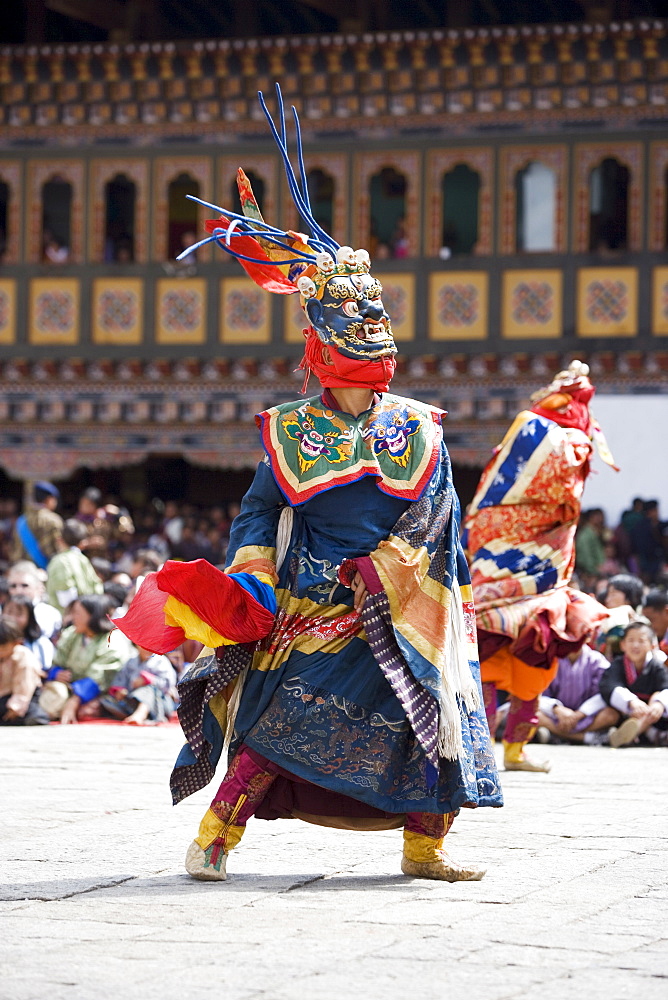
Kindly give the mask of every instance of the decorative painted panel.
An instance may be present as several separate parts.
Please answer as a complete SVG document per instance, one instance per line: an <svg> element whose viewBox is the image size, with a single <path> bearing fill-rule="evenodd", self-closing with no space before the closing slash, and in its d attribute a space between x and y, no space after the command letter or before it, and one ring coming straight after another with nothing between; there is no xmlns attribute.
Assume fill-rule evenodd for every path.
<svg viewBox="0 0 668 1000"><path fill-rule="evenodd" d="M542 270L520 270L506 271L503 276L502 335L505 339L515 338L546 338L557 337L562 334L562 273L558 270Z"/></svg>
<svg viewBox="0 0 668 1000"><path fill-rule="evenodd" d="M12 279L0 279L0 344L14 344L16 337L16 281Z"/></svg>
<svg viewBox="0 0 668 1000"><path fill-rule="evenodd" d="M28 167L27 198L29 209L27 213L27 258L30 263L39 263L42 259L43 242L42 221L42 188L48 181L57 179L70 183L72 187L72 195L70 229L69 262L79 263L83 260L84 242L83 214L85 165L83 161L50 159L29 162Z"/></svg>
<svg viewBox="0 0 668 1000"><path fill-rule="evenodd" d="M420 154L408 151L381 151L357 154L354 161L354 192L355 218L353 230L353 245L355 249L365 248L371 251L370 210L371 206L370 183L372 177L386 167L392 167L406 179L406 206L405 219L407 242L407 256L412 257L417 256L420 251L420 222L418 210L421 178Z"/></svg>
<svg viewBox="0 0 668 1000"><path fill-rule="evenodd" d="M638 277L636 268L611 267L613 268L583 268L578 271L577 316L577 335L584 337L602 337L633 336L637 335L637 285Z"/></svg>
<svg viewBox="0 0 668 1000"><path fill-rule="evenodd" d="M157 344L200 344L206 341L206 280L201 278L177 279L164 278L156 282L156 304L155 337Z"/></svg>
<svg viewBox="0 0 668 1000"><path fill-rule="evenodd" d="M492 253L492 201L493 179L493 149L481 147L462 147L448 150L432 150L427 155L427 221L425 235L427 255L437 256L442 246L443 192L443 176L462 163L477 172L480 177L478 228L478 240L474 250L475 255L486 255Z"/></svg>
<svg viewBox="0 0 668 1000"><path fill-rule="evenodd" d="M158 260L166 260L168 251L169 185L182 174L187 174L199 183L199 197L207 201L213 190L212 179L212 163L209 157L188 156L190 157L158 157L154 165L154 214L152 258ZM198 210L198 220L197 233L204 239L203 224L205 219L212 217L212 212L200 206ZM203 260L209 255L205 248L198 252Z"/></svg>
<svg viewBox="0 0 668 1000"><path fill-rule="evenodd" d="M668 143L657 143L650 143L650 155L649 159L650 173L649 214L649 234L648 241L650 250L657 251L668 249Z"/></svg>
<svg viewBox="0 0 668 1000"><path fill-rule="evenodd" d="M7 208L7 217L6 232L0 235L3 239L4 249L1 260L2 264L11 264L18 263L21 259L23 237L21 223L21 219L24 213L23 198L23 181L22 164L18 161L0 160L0 182L7 184L9 197Z"/></svg>
<svg viewBox="0 0 668 1000"><path fill-rule="evenodd" d="M269 224L281 226L283 221L277 218L278 209L277 186L276 181L278 162L274 156L250 155L240 151L237 155L221 157L217 160L216 195L215 203L225 208L232 208L231 197L232 184L236 185L237 170L240 166L246 172L251 171L262 179L265 186L261 198L258 191L253 191L259 203L263 217ZM214 218L214 213L209 213L207 217ZM217 255L221 254L221 250L216 250Z"/></svg>
<svg viewBox="0 0 668 1000"><path fill-rule="evenodd" d="M477 271L431 273L429 283L429 337L433 340L484 340L487 336L488 306L488 276L486 272Z"/></svg>
<svg viewBox="0 0 668 1000"><path fill-rule="evenodd" d="M302 332L309 323L300 303L300 297L297 293L293 295L285 295L284 312L283 316L284 332L283 338L285 343L297 344L304 345L304 337Z"/></svg>
<svg viewBox="0 0 668 1000"><path fill-rule="evenodd" d="M653 334L663 336L668 335L668 267L655 267L653 273L653 294L652 317L652 330Z"/></svg>
<svg viewBox="0 0 668 1000"><path fill-rule="evenodd" d="M415 340L415 275L410 273L380 273L374 272L374 276L380 281L383 287L382 298L386 311L390 317L394 339L398 342Z"/></svg>
<svg viewBox="0 0 668 1000"><path fill-rule="evenodd" d="M516 240L517 216L516 179L517 172L524 169L531 163L538 163L554 172L556 184L555 199L555 245L554 252L566 253L567 247L566 218L568 162L568 153L566 145L549 145L538 144L529 146L503 146L500 151L499 204L500 218L499 249L501 253L510 254L517 252Z"/></svg>
<svg viewBox="0 0 668 1000"><path fill-rule="evenodd" d="M633 142L623 143L610 141L606 142L576 145L575 150L574 185L574 225L573 248L575 252L589 252L590 195L589 182L591 171L607 158L614 158L629 169L628 214L628 249L640 251L642 238L642 184L643 150L642 144Z"/></svg>
<svg viewBox="0 0 668 1000"><path fill-rule="evenodd" d="M93 281L92 310L92 334L94 343L103 344L140 344L142 340L143 320L143 281L138 278L100 278Z"/></svg>
<svg viewBox="0 0 668 1000"><path fill-rule="evenodd" d="M147 236L149 163L135 158L115 159L95 160L91 163L90 186L90 212L89 253L92 261L105 261L105 232L106 212L105 189L108 182L118 175L123 175L135 184L136 193L134 219L134 261L145 262L148 258L148 243Z"/></svg>
<svg viewBox="0 0 668 1000"><path fill-rule="evenodd" d="M271 294L256 286L246 277L222 279L220 283L220 342L228 344L250 344L269 343L271 339Z"/></svg>
<svg viewBox="0 0 668 1000"><path fill-rule="evenodd" d="M80 291L79 280L72 278L37 278L30 281L30 314L28 334L30 343L34 345L73 345L79 342L79 319Z"/></svg>

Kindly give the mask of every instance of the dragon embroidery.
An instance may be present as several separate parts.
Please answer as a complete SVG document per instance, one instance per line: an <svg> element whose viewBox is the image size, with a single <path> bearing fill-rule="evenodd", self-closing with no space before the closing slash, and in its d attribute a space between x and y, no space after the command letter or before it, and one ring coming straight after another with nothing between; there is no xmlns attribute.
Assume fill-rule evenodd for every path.
<svg viewBox="0 0 668 1000"><path fill-rule="evenodd" d="M398 408L393 406L392 409L378 413L369 421L361 434L370 446L374 454L378 457L384 450L393 462L405 468L410 458L411 450L410 438L420 430L421 423L416 414L404 407Z"/></svg>
<svg viewBox="0 0 668 1000"><path fill-rule="evenodd" d="M332 410L323 410L307 404L290 413L282 419L282 426L288 438L299 442L298 453L299 468L302 473L308 471L321 458L332 464L343 462L351 457L353 448L353 432Z"/></svg>

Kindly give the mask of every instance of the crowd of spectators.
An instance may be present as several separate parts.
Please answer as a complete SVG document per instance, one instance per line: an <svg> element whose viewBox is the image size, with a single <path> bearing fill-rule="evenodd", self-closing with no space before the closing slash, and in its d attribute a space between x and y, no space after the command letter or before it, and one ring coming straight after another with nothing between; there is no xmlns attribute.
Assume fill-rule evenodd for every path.
<svg viewBox="0 0 668 1000"><path fill-rule="evenodd" d="M70 724L101 717L136 725L161 722L171 717L177 700L176 682L186 665L197 657L201 644L188 641L165 658L132 645L110 621L125 614L142 579L170 558L188 561L201 558L223 568L231 523L239 508L236 502L202 509L188 503L154 500L148 508L132 514L95 488L86 489L67 520L59 514L60 493L52 483L35 483L33 501L20 517L13 500L0 501L0 725ZM668 746L668 526L660 521L658 501L636 498L615 529L608 529L601 509L584 511L577 534L574 585L593 594L608 610L608 618L584 649L560 660L557 675L540 702L538 737L544 741L625 745L641 740Z"/></svg>
<svg viewBox="0 0 668 1000"><path fill-rule="evenodd" d="M136 517L93 487L84 491L70 517L63 520L59 512L60 496L57 487L47 481L34 484L33 501L20 517L14 500L0 500L0 725L37 725L57 721L66 725L100 717L137 725L161 722L172 717L177 700L176 683L179 675L201 650L200 643L186 642L167 657L133 646L110 621L125 614L141 581L169 558L187 560L202 558L223 567L231 523L239 505L216 506L203 510L191 505L156 500Z"/></svg>

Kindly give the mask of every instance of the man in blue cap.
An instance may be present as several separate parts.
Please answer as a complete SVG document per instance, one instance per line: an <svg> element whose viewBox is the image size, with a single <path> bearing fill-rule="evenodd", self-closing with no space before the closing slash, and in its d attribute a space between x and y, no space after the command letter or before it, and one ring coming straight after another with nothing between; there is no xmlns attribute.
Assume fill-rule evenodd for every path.
<svg viewBox="0 0 668 1000"><path fill-rule="evenodd" d="M40 568L45 570L50 559L64 548L62 537L63 521L56 511L61 494L55 484L45 481L37 481L33 487L33 503L22 516L17 519L12 540L10 558L12 562L28 559Z"/></svg>

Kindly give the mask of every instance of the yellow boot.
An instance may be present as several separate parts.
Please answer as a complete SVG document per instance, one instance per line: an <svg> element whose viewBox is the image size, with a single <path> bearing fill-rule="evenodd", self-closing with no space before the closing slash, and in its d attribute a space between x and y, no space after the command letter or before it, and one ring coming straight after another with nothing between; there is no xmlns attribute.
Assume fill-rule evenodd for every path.
<svg viewBox="0 0 668 1000"><path fill-rule="evenodd" d="M404 830L404 848L401 866L402 873L409 876L452 882L481 880L486 873L486 869L470 865L461 865L453 861L443 849L444 838L436 839L408 830Z"/></svg>
<svg viewBox="0 0 668 1000"><path fill-rule="evenodd" d="M503 740L504 754L504 768L508 771L526 771L548 773L551 769L551 765L549 761L536 761L529 758L524 754L524 749L526 741L511 743Z"/></svg>
<svg viewBox="0 0 668 1000"><path fill-rule="evenodd" d="M200 824L198 835L188 848L185 861L185 867L188 874L195 879L210 881L226 881L226 859L230 850L237 846L246 829L245 825L236 825L232 822L239 809L234 810L229 820L223 821L209 808Z"/></svg>

